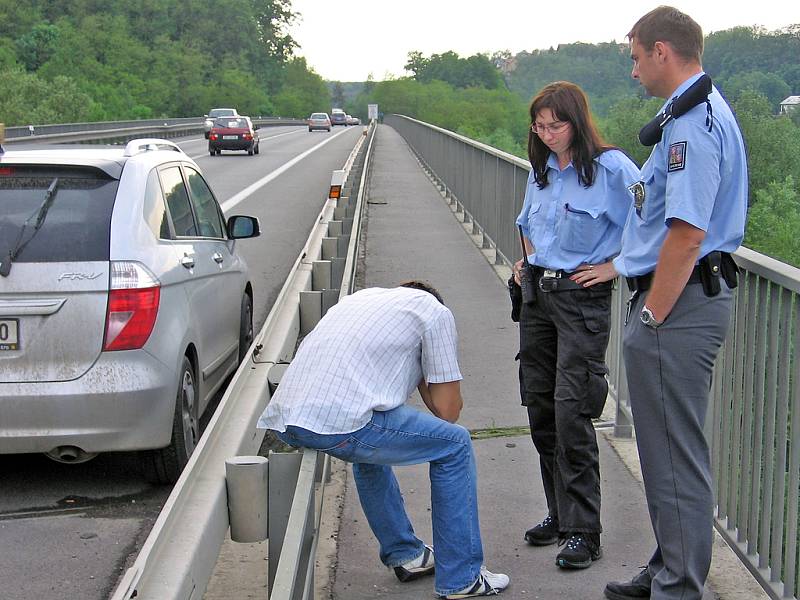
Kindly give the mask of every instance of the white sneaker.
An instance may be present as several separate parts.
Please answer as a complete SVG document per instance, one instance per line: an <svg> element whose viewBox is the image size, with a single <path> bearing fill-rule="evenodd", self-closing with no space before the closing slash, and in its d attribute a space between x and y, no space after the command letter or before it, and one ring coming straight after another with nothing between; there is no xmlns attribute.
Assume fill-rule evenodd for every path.
<svg viewBox="0 0 800 600"><path fill-rule="evenodd" d="M394 567L395 576L402 582L408 582L433 573L435 569L433 550L431 546L425 545L423 553L418 557L401 565Z"/></svg>
<svg viewBox="0 0 800 600"><path fill-rule="evenodd" d="M465 598L496 595L503 591L510 583L509 577L505 574L499 573L492 573L482 565L478 578L474 583L459 591L448 595L442 596L445 600L457 600Z"/></svg>

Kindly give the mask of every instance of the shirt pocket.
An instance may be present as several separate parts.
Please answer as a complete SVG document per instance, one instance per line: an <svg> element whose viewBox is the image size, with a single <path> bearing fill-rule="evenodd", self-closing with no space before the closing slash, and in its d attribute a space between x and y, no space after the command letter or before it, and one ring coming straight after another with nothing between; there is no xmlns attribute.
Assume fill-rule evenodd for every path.
<svg viewBox="0 0 800 600"><path fill-rule="evenodd" d="M564 250L579 253L589 253L595 250L604 232L604 225L600 217L602 212L598 207L594 206L566 203L564 207L564 213L561 231L560 247Z"/></svg>

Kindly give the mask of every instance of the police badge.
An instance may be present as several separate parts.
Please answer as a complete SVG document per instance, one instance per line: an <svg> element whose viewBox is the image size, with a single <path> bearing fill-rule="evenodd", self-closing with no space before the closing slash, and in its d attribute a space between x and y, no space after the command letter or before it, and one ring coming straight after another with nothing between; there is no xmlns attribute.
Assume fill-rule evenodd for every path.
<svg viewBox="0 0 800 600"><path fill-rule="evenodd" d="M640 217L645 199L645 186L644 181L639 181L627 187L634 197L634 206L638 217Z"/></svg>

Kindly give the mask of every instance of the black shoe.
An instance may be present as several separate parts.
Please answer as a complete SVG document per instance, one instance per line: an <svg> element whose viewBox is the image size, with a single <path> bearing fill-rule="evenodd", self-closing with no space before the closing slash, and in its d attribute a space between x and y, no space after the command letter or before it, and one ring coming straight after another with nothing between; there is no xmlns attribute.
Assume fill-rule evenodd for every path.
<svg viewBox="0 0 800 600"><path fill-rule="evenodd" d="M651 577L646 567L631 580L626 582L609 582L606 586L604 592L606 597L610 600L621 600L644 599L650 598L651 594Z"/></svg>
<svg viewBox="0 0 800 600"><path fill-rule="evenodd" d="M524 538L528 544L536 546L544 546L553 544L557 542L559 538L558 525L558 521L548 515L541 523L526 531Z"/></svg>
<svg viewBox="0 0 800 600"><path fill-rule="evenodd" d="M564 549L556 556L556 565L562 568L569 569L581 569L590 567L592 562L602 557L602 551L599 544L599 535L586 533L573 533L559 541L560 544L565 544Z"/></svg>

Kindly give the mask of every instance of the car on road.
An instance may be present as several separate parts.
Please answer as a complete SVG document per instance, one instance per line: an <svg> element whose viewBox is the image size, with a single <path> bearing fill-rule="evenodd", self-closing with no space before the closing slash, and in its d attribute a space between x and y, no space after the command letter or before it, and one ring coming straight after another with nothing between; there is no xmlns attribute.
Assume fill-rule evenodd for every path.
<svg viewBox="0 0 800 600"><path fill-rule="evenodd" d="M358 125L360 124L360 120L358 117L354 117L350 115L346 115L347 126L348 125Z"/></svg>
<svg viewBox="0 0 800 600"><path fill-rule="evenodd" d="M222 150L246 150L249 156L259 153L259 142L258 127L253 125L249 117L245 116L237 116L235 117L221 117L216 119L209 133L208 142L208 149L211 156L220 155Z"/></svg>
<svg viewBox="0 0 800 600"><path fill-rule="evenodd" d="M210 131L216 118L223 117L239 116L236 108L216 108L210 110L208 114L204 116L204 135L206 139L208 139Z"/></svg>
<svg viewBox="0 0 800 600"><path fill-rule="evenodd" d="M238 240L260 235L258 219L239 215L226 218L197 164L170 140L137 139L122 147L73 149L57 147L6 152L0 156L0 238L3 250L0 274L0 454L41 453L63 463L81 463L104 451L139 451L144 474L152 481L167 483L176 480L200 438L200 418L209 401L245 357L253 338L253 287L246 262L240 254Z"/></svg>
<svg viewBox="0 0 800 600"><path fill-rule="evenodd" d="M331 121L332 125L342 125L347 126L347 121L346 114L343 110L339 109L333 109L331 113Z"/></svg>
<svg viewBox="0 0 800 600"><path fill-rule="evenodd" d="M331 121L330 116L326 113L312 113L307 121L309 133L315 130L324 130L329 132L331 129Z"/></svg>

